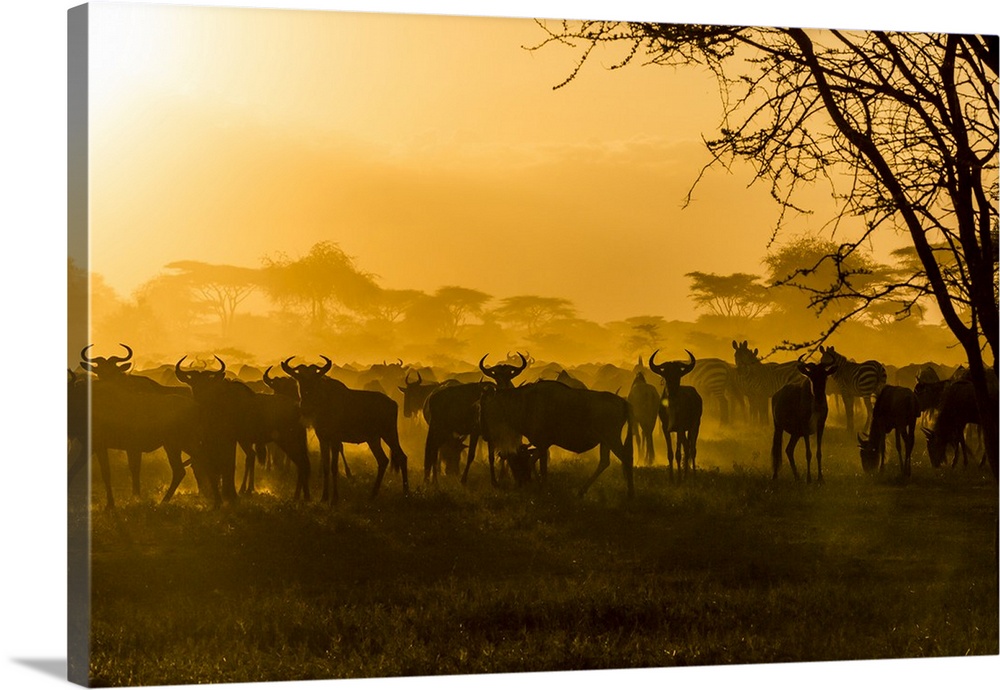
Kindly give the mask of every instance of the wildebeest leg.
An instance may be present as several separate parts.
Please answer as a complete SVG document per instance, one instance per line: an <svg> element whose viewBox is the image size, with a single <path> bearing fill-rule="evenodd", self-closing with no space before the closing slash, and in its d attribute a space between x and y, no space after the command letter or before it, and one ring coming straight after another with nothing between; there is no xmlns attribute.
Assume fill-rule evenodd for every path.
<svg viewBox="0 0 1000 690"><path fill-rule="evenodd" d="M491 484L494 488L500 486L495 473L495 457L496 455L494 446L492 441L487 440L488 461L490 470Z"/></svg>
<svg viewBox="0 0 1000 690"><path fill-rule="evenodd" d="M822 472L822 442L825 423L823 425L819 425L816 434L816 449L817 471L817 482L823 484L824 480Z"/></svg>
<svg viewBox="0 0 1000 690"><path fill-rule="evenodd" d="M234 502L238 501L235 483L236 449L236 443L229 443L221 457L222 461L220 466L222 470L221 481L221 494L224 499Z"/></svg>
<svg viewBox="0 0 1000 690"><path fill-rule="evenodd" d="M340 444L340 458L343 463L345 472L345 478L349 479L353 478L347 462L343 444Z"/></svg>
<svg viewBox="0 0 1000 690"><path fill-rule="evenodd" d="M600 458L598 466L593 474L579 491L579 496L582 497L593 483L610 464L610 448L602 443L599 449ZM545 448L546 456L549 448Z"/></svg>
<svg viewBox="0 0 1000 690"><path fill-rule="evenodd" d="M909 424L904 428L905 456L905 476L909 477L911 475L912 467L912 452L915 440L915 423Z"/></svg>
<svg viewBox="0 0 1000 690"><path fill-rule="evenodd" d="M108 452L106 448L100 448L95 451L98 458L98 462L106 490L106 509L114 509L114 501L111 483L110 469L108 457Z"/></svg>
<svg viewBox="0 0 1000 690"><path fill-rule="evenodd" d="M807 483L811 483L812 480L811 475L811 464L812 454L809 433L803 436L805 447L805 454L807 466Z"/></svg>
<svg viewBox="0 0 1000 690"><path fill-rule="evenodd" d="M344 453L344 447L342 442L338 442L329 444L328 451L329 460L328 465L331 488L330 499L331 505L336 503L339 499L338 485L339 473L339 462L340 458Z"/></svg>
<svg viewBox="0 0 1000 690"><path fill-rule="evenodd" d="M906 463L903 459L903 434L905 430L898 427L895 428L896 436L896 457L899 458L899 472L902 476L906 477Z"/></svg>
<svg viewBox="0 0 1000 690"><path fill-rule="evenodd" d="M474 458L479 440L479 433L475 431L471 431L469 438L467 461L461 479L462 485L466 484L469 469Z"/></svg>
<svg viewBox="0 0 1000 690"><path fill-rule="evenodd" d="M550 448L547 446L540 449L542 452L539 458L539 477L541 482L545 482L547 478L547 468L549 457Z"/></svg>
<svg viewBox="0 0 1000 690"><path fill-rule="evenodd" d="M440 434L433 429L430 429L425 440L424 461L424 482L427 483L431 478L435 484L437 482L438 468L438 453L441 445ZM462 479L464 485L472 460L471 447L470 453Z"/></svg>
<svg viewBox="0 0 1000 690"><path fill-rule="evenodd" d="M385 439L390 451L391 466L401 473L401 478L404 495L409 495L408 478L407 457L400 444L398 437L390 433L390 437Z"/></svg>
<svg viewBox="0 0 1000 690"><path fill-rule="evenodd" d="M170 501L175 492L185 475L185 467L181 455L181 450L174 448L170 449L166 449L168 460L172 474L171 482L161 501L163 503Z"/></svg>
<svg viewBox="0 0 1000 690"><path fill-rule="evenodd" d="M294 499L298 500L301 495L305 501L310 500L309 489L309 483L310 465L306 432L304 428L289 428L279 433L274 443L275 450L280 452L296 467L297 477Z"/></svg>
<svg viewBox="0 0 1000 690"><path fill-rule="evenodd" d="M380 439L366 442L368 446L375 458L377 463L377 474L371 494L371 498L376 498L385 473L390 461L381 445Z"/></svg>
<svg viewBox="0 0 1000 690"><path fill-rule="evenodd" d="M321 501L325 502L330 499L330 479L331 453L331 444L328 438L319 439L320 451L320 462L323 481L323 489Z"/></svg>
<svg viewBox="0 0 1000 690"><path fill-rule="evenodd" d="M866 395L862 396L862 400L866 409L866 414L865 431L869 432L872 419L872 412L873 408L871 396Z"/></svg>
<svg viewBox="0 0 1000 690"><path fill-rule="evenodd" d="M140 496L140 476L142 452L135 450L131 450L126 452L131 478L132 490L132 494L135 498Z"/></svg>
<svg viewBox="0 0 1000 690"><path fill-rule="evenodd" d="M239 447L242 451L245 457L243 477L240 488L239 493L242 494L253 491L253 481L254 465L256 458L256 451L252 443L239 442Z"/></svg>
<svg viewBox="0 0 1000 690"><path fill-rule="evenodd" d="M700 429L700 424L699 424L688 431L689 454L691 459L691 470L694 474L696 467L697 445L697 441Z"/></svg>
<svg viewBox="0 0 1000 690"><path fill-rule="evenodd" d="M794 460L794 450L800 437L790 433L790 438L786 448L786 453L793 475L796 480L799 480L799 475Z"/></svg>

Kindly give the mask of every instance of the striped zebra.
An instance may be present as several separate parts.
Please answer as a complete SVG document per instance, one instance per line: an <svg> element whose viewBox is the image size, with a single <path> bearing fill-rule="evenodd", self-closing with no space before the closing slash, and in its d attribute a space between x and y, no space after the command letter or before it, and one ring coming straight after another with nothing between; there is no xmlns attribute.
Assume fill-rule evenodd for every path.
<svg viewBox="0 0 1000 690"><path fill-rule="evenodd" d="M887 383L887 373L885 367L879 362L872 360L857 363L836 352L833 346L827 347L820 346L821 364L837 364L837 370L832 375L832 381L836 381L836 389L844 403L847 431L853 433L854 429L854 405L857 398L862 400L866 408L867 416L864 428L866 432L871 422L873 399Z"/></svg>
<svg viewBox="0 0 1000 690"><path fill-rule="evenodd" d="M739 403L742 408L742 398L736 394L737 390L734 367L723 360L715 358L698 359L694 368L686 377L687 384L695 388L705 400L714 400L718 406L720 423L727 426L730 421L730 400Z"/></svg>
<svg viewBox="0 0 1000 690"><path fill-rule="evenodd" d="M757 347L750 351L746 339L738 344L734 339L732 346L734 350L735 372L735 380L740 393L747 398L749 405L749 414L751 422L767 423L769 419L769 403L772 396L786 384L798 382L804 378L797 368L798 362L766 363L761 361Z"/></svg>

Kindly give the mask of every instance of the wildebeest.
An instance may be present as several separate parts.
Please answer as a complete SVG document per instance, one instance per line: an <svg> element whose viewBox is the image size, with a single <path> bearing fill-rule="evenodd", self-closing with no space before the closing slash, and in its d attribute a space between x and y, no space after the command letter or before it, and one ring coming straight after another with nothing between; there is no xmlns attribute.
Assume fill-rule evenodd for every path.
<svg viewBox="0 0 1000 690"><path fill-rule="evenodd" d="M495 382L498 389L508 388L513 386L512 380L523 372L528 365L528 362L525 356L519 352L517 353L521 360L520 366L503 363L500 363L490 367L485 366L485 361L488 353L482 357L479 363L479 367L483 374L490 378Z"/></svg>
<svg viewBox="0 0 1000 690"><path fill-rule="evenodd" d="M518 450L524 437L540 451L540 475L544 479L547 473L548 450L553 445L578 454L599 446L600 459L596 470L580 490L581 497L610 463L610 453L614 452L621 461L629 498L634 497L633 474L633 446L627 401L610 392L576 389L555 381L538 381L515 388L484 390L481 401L482 426L491 446L491 464L494 450L509 462L519 462ZM625 430L624 443L622 437L623 426Z"/></svg>
<svg viewBox="0 0 1000 690"><path fill-rule="evenodd" d="M800 382L802 378L797 367L797 362L766 363L761 361L757 347L750 351L747 340L738 343L733 339L736 388L740 395L747 397L750 420L766 424L768 413L768 402L779 389L789 383Z"/></svg>
<svg viewBox="0 0 1000 690"><path fill-rule="evenodd" d="M886 435L895 430L895 441L902 476L909 477L911 473L911 459L914 442L916 422L920 414L916 393L905 387L886 385L877 395L873 409L870 432L866 437L859 433L858 438L862 466L865 471L872 471L877 466L880 471L884 466L886 450ZM905 442L905 453L903 448Z"/></svg>
<svg viewBox="0 0 1000 690"><path fill-rule="evenodd" d="M674 452L670 434L676 434L677 444L677 467L686 473L690 463L690 470L694 472L697 450L697 440L699 432L703 407L702 398L694 387L680 385L681 378L692 371L696 363L696 359L690 351L686 351L689 357L689 362L669 361L657 365L654 361L658 349L649 358L648 363L650 370L661 376L665 384L659 406L658 412L667 447L668 465L673 471Z"/></svg>
<svg viewBox="0 0 1000 690"><path fill-rule="evenodd" d="M255 444L261 442L259 435L260 423L255 407L255 394L245 383L226 377L226 364L220 357L215 357L221 368L216 370L202 369L183 369L182 365L187 356L183 356L175 365L175 374L180 381L188 385L201 410L201 421L205 434L203 442L210 490L217 505L222 500L237 501L235 482L236 450L238 444L243 450L248 464L256 461Z"/></svg>
<svg viewBox="0 0 1000 690"><path fill-rule="evenodd" d="M805 440L807 469L807 482L811 482L811 450L809 440L810 435L816 435L817 480L823 483L822 468L822 441L828 410L826 395L826 379L837 370L837 363L805 363L800 360L797 364L798 371L807 377L800 382L787 384L774 394L771 403L774 428L771 453L773 470L772 479L776 478L781 465L781 444L783 432L791 436L785 450L791 469L796 480L800 478L794 461L794 451L800 437Z"/></svg>
<svg viewBox="0 0 1000 690"><path fill-rule="evenodd" d="M641 370L636 373L627 397L630 407L631 416L630 423L632 427L634 437L647 465L652 465L654 461L653 435L660 408L661 395L657 387L647 382Z"/></svg>
<svg viewBox="0 0 1000 690"><path fill-rule="evenodd" d="M964 463L967 464L970 451L965 440L965 429L968 424L980 424L981 420L973 384L970 380L960 379L947 382L942 391L939 403L939 412L933 420L931 428L922 427L927 439L927 452L933 467L937 468L946 462L946 451L949 446L955 448L952 468L957 464L959 453L963 455Z"/></svg>
<svg viewBox="0 0 1000 690"><path fill-rule="evenodd" d="M388 466L401 473L404 494L408 494L407 458L399 442L397 422L398 404L385 394L372 391L350 389L340 381L325 376L332 366L332 361L323 355L324 365L290 365L292 356L282 362L282 369L298 382L302 417L310 421L320 442L323 477L323 500L338 501L338 456L344 443L366 443L377 462L377 474L371 494L373 498L377 495ZM388 457L381 445L384 440L390 451ZM330 485L332 463L332 491Z"/></svg>
<svg viewBox="0 0 1000 690"><path fill-rule="evenodd" d="M403 394L403 417L410 419L419 419L426 401L430 394L443 384L435 381L425 382L419 371L415 372L417 377L415 381L410 381L410 371L406 371L402 386L398 386L398 390Z"/></svg>
<svg viewBox="0 0 1000 690"><path fill-rule="evenodd" d="M424 452L424 481L437 477L438 453L455 438L468 437L468 456L461 480L465 484L482 433L479 406L479 402L484 390L496 387L493 383L480 382L455 384L438 388L431 393L426 400L423 409L423 414L428 426ZM496 478L491 465L491 480L496 486Z"/></svg>
<svg viewBox="0 0 1000 690"><path fill-rule="evenodd" d="M127 357L87 357L90 344L81 351L81 367L96 374L97 380L79 381L70 402L78 407L81 396L85 396L89 386L90 400L90 422L89 427L91 450L97 457L105 487L108 508L114 508L108 453L110 449L121 450L126 453L132 481L133 496L140 496L140 471L142 454L164 448L173 475L162 500L169 502L186 473L182 453L189 455L193 462L200 462L199 454L202 448L202 428L199 423L198 406L190 396L142 377L129 375L133 353L127 345L121 344L127 350ZM77 442L86 443L86 421L78 409L70 427L71 433L78 434Z"/></svg>
<svg viewBox="0 0 1000 690"><path fill-rule="evenodd" d="M826 347L821 345L819 349L822 354L820 361L825 364L837 364L837 369L833 376L844 404L848 432L853 432L854 428L853 412L854 400L859 397L865 405L867 415L864 429L870 428L872 414L872 399L887 383L887 372L882 364L874 360L868 360L858 363L851 361L845 356L835 351L834 346Z"/></svg>

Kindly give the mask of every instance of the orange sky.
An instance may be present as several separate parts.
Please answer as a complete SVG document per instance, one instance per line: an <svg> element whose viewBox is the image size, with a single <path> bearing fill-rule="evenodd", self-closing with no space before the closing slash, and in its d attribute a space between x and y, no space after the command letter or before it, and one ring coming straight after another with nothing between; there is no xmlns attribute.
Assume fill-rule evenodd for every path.
<svg viewBox="0 0 1000 690"><path fill-rule="evenodd" d="M701 185L691 208L680 210L684 195L708 156L699 139L718 123L718 95L715 83L703 70L639 67L609 72L614 55L597 56L566 89L552 90L570 72L577 52L552 46L536 53L522 49L544 38L532 20L143 5L91 4L91 266L125 297L169 262L182 259L255 266L265 254L302 255L318 241L333 240L389 288L435 289L450 283L479 289L498 297L533 293L573 300L582 316L601 322L642 314L692 318L684 272L757 272L777 212L762 185L747 191L748 175L713 173Z"/></svg>

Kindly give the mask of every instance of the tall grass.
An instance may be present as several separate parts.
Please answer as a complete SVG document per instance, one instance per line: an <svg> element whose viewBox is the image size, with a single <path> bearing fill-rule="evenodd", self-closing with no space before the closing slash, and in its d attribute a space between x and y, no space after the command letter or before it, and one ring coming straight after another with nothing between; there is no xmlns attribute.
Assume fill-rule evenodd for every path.
<svg viewBox="0 0 1000 690"><path fill-rule="evenodd" d="M594 456L553 461L546 485L492 489L484 462L474 463L468 487L446 476L436 486L423 485L420 471L411 472L412 496L403 498L398 477L390 473L377 500L367 500L375 465L365 449L348 452L355 479L342 482L342 500L336 507L292 502L293 477L261 471L263 492L217 511L205 508L188 479L170 505L156 504L166 465L154 456L144 466L144 498L128 501L125 463L114 466L119 509L94 512L92 675L97 684L117 685L355 677L931 656L998 653L997 544L997 485L975 467L936 472L917 461L911 481L898 482L893 464L880 476L864 476L846 435L833 435L825 449L823 485L794 482L786 465L777 481L770 481L769 439L717 436L699 446L699 473L682 481L661 464L636 470L636 499L628 501L617 460L581 500L575 493L597 463ZM94 508L103 507L103 490L94 474ZM419 453L411 453L411 469L420 470Z"/></svg>

